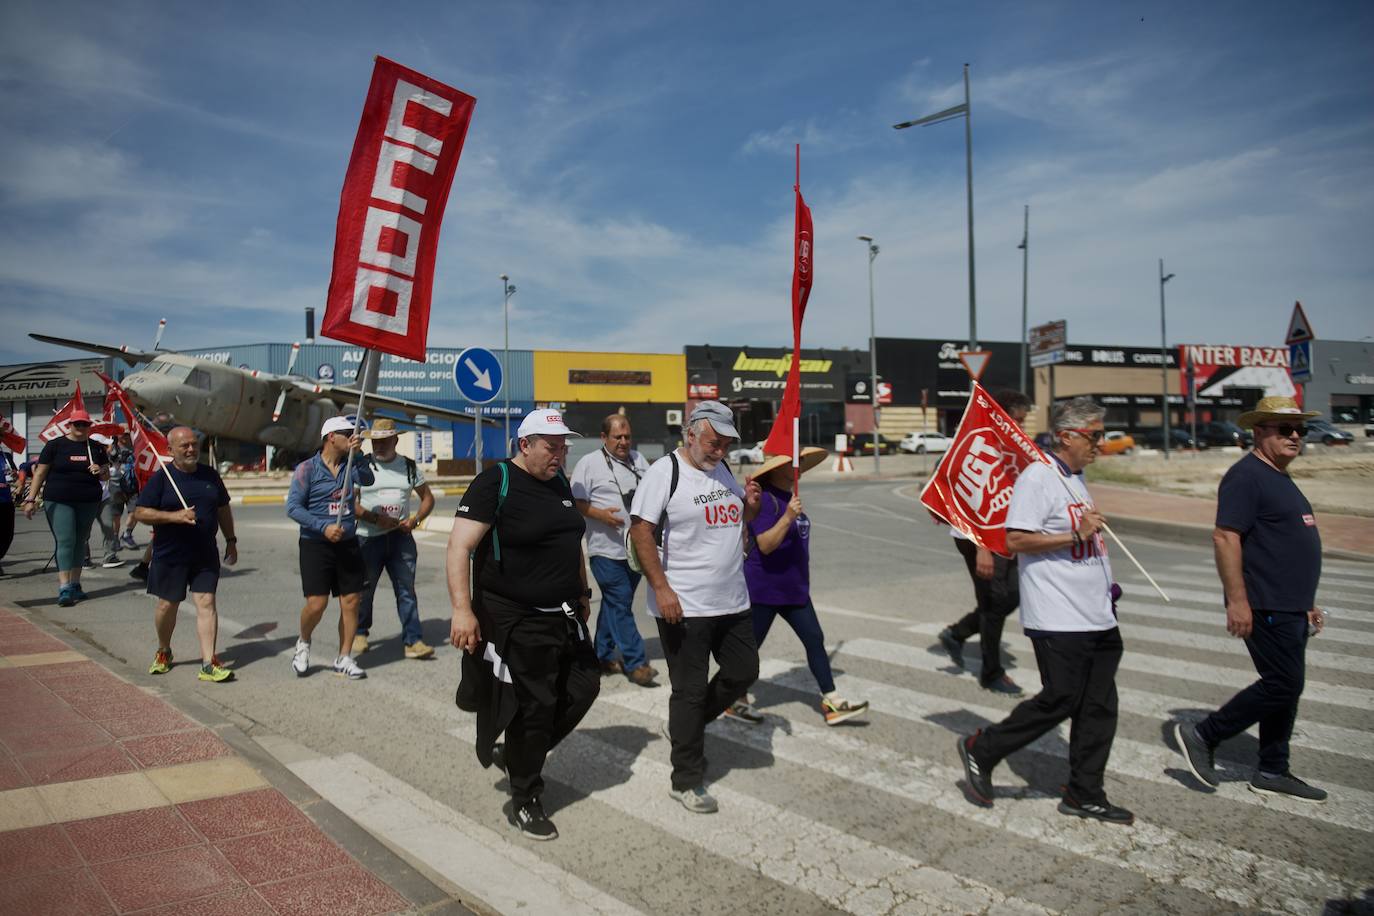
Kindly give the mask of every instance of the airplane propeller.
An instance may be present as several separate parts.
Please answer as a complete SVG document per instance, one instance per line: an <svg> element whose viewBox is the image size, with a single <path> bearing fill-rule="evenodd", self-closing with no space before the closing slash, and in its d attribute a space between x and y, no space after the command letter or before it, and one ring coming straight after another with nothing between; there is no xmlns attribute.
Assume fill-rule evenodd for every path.
<svg viewBox="0 0 1374 916"><path fill-rule="evenodd" d="M167 322L165 317L160 319L153 346L153 350L157 352L160 348L160 345Z"/></svg>
<svg viewBox="0 0 1374 916"><path fill-rule="evenodd" d="M279 419L282 414L287 394L287 388L283 386L273 410L272 421L275 424ZM290 354L286 371L286 375L291 375L300 352L300 342L293 342L292 349Z"/></svg>

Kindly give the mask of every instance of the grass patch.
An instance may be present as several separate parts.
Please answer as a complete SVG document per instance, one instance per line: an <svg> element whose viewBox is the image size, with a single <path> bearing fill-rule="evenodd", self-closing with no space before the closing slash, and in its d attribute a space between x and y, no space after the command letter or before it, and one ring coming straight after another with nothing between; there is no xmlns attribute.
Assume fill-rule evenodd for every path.
<svg viewBox="0 0 1374 916"><path fill-rule="evenodd" d="M1104 463L1100 459L1085 469L1085 478L1089 482L1120 484L1145 487L1149 485L1149 480L1143 475L1116 466L1110 461Z"/></svg>

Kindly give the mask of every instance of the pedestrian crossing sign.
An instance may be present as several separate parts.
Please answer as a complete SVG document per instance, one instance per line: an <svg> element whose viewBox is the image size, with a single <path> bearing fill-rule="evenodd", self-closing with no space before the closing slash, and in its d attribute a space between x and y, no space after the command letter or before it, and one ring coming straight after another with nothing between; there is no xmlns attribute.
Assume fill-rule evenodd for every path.
<svg viewBox="0 0 1374 916"><path fill-rule="evenodd" d="M1311 380L1311 340L1305 340L1289 344L1290 376L1294 383L1304 383Z"/></svg>

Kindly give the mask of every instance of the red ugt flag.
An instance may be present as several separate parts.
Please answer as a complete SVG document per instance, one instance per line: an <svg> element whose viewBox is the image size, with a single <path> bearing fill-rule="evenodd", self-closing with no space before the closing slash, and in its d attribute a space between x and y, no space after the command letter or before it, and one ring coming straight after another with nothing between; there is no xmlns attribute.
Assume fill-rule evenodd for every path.
<svg viewBox="0 0 1374 916"><path fill-rule="evenodd" d="M108 410L111 405L111 399L121 407L128 422L135 464L135 473L140 489L145 486L150 478L157 473L160 462L170 461L170 451L166 438L157 429L147 428L139 421L139 414L131 404L121 386L111 378L101 373L97 373L107 386L106 401Z"/></svg>
<svg viewBox="0 0 1374 916"><path fill-rule="evenodd" d="M1050 460L995 401L980 384L974 382L971 395L953 443L921 493L921 502L932 512L966 535L979 546L1005 557L1011 556L1006 547L1005 522L1015 481L1024 468L1035 462L1049 464Z"/></svg>
<svg viewBox="0 0 1374 916"><path fill-rule="evenodd" d="M447 199L476 100L460 91L378 56L341 194L332 273L321 334L335 339L423 362L425 355L436 246Z"/></svg>
<svg viewBox="0 0 1374 916"><path fill-rule="evenodd" d="M813 230L811 213L799 189L799 150L798 146L798 179L794 189L796 206L794 228L794 271L792 287L792 310L793 352L782 403L763 450L771 455L787 455L795 458L793 432L794 422L800 415L800 370L801 328L813 278Z"/></svg>
<svg viewBox="0 0 1374 916"><path fill-rule="evenodd" d="M13 453L22 456L26 455L27 443L26 438L18 433L8 418L0 414L0 442Z"/></svg>

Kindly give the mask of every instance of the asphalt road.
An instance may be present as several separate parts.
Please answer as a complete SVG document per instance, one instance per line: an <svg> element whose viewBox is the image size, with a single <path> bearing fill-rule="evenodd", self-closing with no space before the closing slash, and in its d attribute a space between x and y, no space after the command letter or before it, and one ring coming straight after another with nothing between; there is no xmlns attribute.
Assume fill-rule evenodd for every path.
<svg viewBox="0 0 1374 916"><path fill-rule="evenodd" d="M1220 748L1220 791L1201 793L1164 737L1169 717L1198 717L1254 678L1244 646L1226 636L1210 557L1193 548L1137 541L1130 546L1175 600L1166 606L1116 552L1126 653L1120 675L1121 717L1108 774L1108 795L1137 813L1137 826L1122 828L1068 819L1054 808L1065 775L1066 728L999 766L997 807L983 812L963 800L954 737L1007 714L1016 701L986 692L932 648L935 633L972 605L971 586L947 532L928 523L909 483L814 483L803 494L813 521L813 588L842 693L873 702L868 721L826 729L799 642L781 622L767 638L756 696L768 719L761 727L721 721L708 729L709 782L723 809L711 817L688 813L668 796L667 687L648 689L610 678L585 722L548 760L546 805L562 836L554 843L525 842L507 824L501 774L480 768L472 751L473 718L453 707L458 654L446 645L449 612L443 578L443 534L421 533L420 598L426 641L441 648L433 661L404 660L390 593L380 594L365 682L332 677L334 609L316 634L315 672L299 680L288 667L300 608L294 527L277 507L238 507L241 565L220 582L221 654L234 661L238 680L217 686L196 681L194 620L184 611L173 645L180 664L161 678L144 674L155 647L150 600L121 569L87 571L83 582L93 599L68 610L55 606L55 575L38 573L51 545L42 521L22 521L0 585L3 598L76 633L109 655L111 667L139 684L212 702L320 793L436 880L461 887L479 904L504 913L886 913L1010 911L1121 912L1322 911L1374 906L1374 566L1328 562L1320 598L1335 609L1328 631L1309 646L1307 687L1294 740L1293 770L1332 793L1321 807L1259 797L1246 789L1257 741L1247 734ZM1013 621L1004 637L1013 676L1032 690L1039 686L1029 645ZM651 656L664 669L650 618L640 615Z"/></svg>

